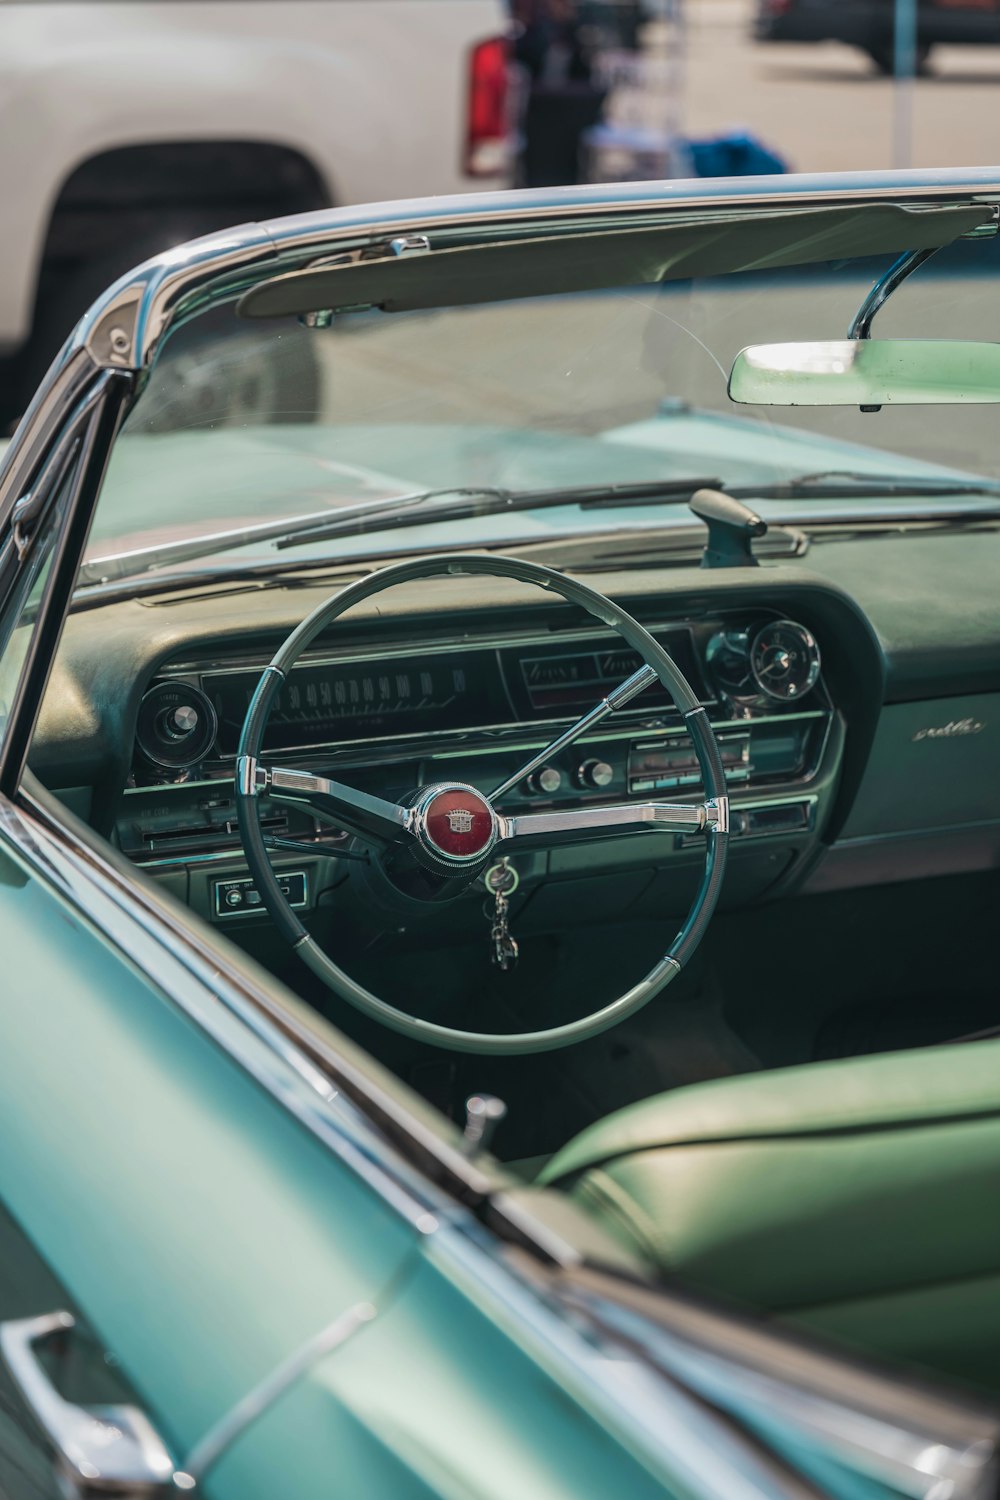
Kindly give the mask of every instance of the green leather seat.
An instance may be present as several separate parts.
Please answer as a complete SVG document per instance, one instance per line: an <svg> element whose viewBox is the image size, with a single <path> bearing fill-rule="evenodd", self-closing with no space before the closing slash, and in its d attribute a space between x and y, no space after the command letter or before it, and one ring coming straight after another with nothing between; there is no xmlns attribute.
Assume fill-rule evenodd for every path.
<svg viewBox="0 0 1000 1500"><path fill-rule="evenodd" d="M538 1180L570 1192L617 1237L657 1269L885 1355L898 1356L997 1390L1000 1385L1000 1040L774 1070L691 1086L628 1107L585 1131L551 1159Z"/></svg>

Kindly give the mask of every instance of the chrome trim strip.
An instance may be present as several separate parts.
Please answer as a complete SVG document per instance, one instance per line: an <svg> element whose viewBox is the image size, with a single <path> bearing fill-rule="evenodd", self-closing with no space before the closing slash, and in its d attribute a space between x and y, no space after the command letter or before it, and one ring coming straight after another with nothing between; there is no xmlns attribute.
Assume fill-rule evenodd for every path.
<svg viewBox="0 0 1000 1500"><path fill-rule="evenodd" d="M271 753L322 756L331 751L336 752L338 764L351 765L357 755L359 763L368 767L373 756L384 762L425 756L438 759L533 750L548 744L548 740L497 738L506 731L516 734L527 729L523 722L508 725L484 726L469 730L441 732L440 737L424 734L394 736L384 739L330 742L277 748ZM643 742L638 748L652 748L664 738L685 736L688 732L683 725L667 724L658 727L634 721L630 726L618 729L606 728L596 735L582 734L578 743L599 743L609 740L636 739ZM709 720L716 734L745 732L753 725L766 725L810 719L829 719L834 712L828 708L791 713L755 716L751 719ZM173 787L215 787L233 780L233 772L217 777L208 777L193 781L158 783L154 785L124 788L124 795L168 791ZM542 730L564 724L565 720L537 720L529 728ZM222 765L232 762L232 757L222 757ZM476 739L488 734L489 740Z"/></svg>
<svg viewBox="0 0 1000 1500"><path fill-rule="evenodd" d="M228 848L215 853L196 853L147 859L129 859L136 867L145 871L238 861L245 869L247 860L241 848ZM719 831L730 831L732 814L739 811L797 803L806 803L814 808L819 799L817 793L791 793L782 791L771 796L737 801L727 796L727 827ZM870 839L838 840L836 848L852 847L868 842L878 842L887 837L897 837L901 835L881 835ZM326 845L316 844L316 857L336 858L336 848ZM705 803L707 830L714 830L716 821L711 810L717 805L711 800ZM301 856L289 853L286 857L290 864L301 863ZM984 823L960 826L977 829L991 825ZM280 868L281 850L276 850L275 855L276 867ZM773 835L762 831L749 838L769 837ZM996 820L996 826L1000 827L1000 820Z"/></svg>
<svg viewBox="0 0 1000 1500"><path fill-rule="evenodd" d="M731 1362L716 1352L702 1348L675 1335L663 1344L667 1365L689 1386L720 1406L745 1412L748 1406L765 1421L778 1411L802 1433L828 1448L833 1443L841 1460L911 1500L930 1500L934 1495L955 1500L992 1500L997 1471L995 1446L987 1439L963 1445L945 1443L919 1430L909 1430L882 1417L797 1387L794 1380Z"/></svg>
<svg viewBox="0 0 1000 1500"><path fill-rule="evenodd" d="M244 868L249 868L241 845L224 847L216 852L181 854L148 859L126 855L132 865L144 871L200 865L222 864L237 861ZM292 866L300 866L304 858L310 857L306 851L285 851L279 849L269 849L277 874L285 873L282 860ZM316 845L315 852L317 858L335 858L346 840L342 839L335 845L329 843Z"/></svg>
<svg viewBox="0 0 1000 1500"><path fill-rule="evenodd" d="M433 654L540 646L552 648L573 641L611 641L620 645L622 639L616 630L601 627L597 621L591 626L584 625L555 632L532 630L501 635L488 634L474 637L462 635L427 641L420 639L408 645L387 643L385 647L355 648L345 647L342 651L333 653L323 649L303 652L295 668L359 663ZM243 671L263 672L271 661L255 654L247 657L231 656L221 658L166 662L158 669L154 680L164 677L191 676ZM684 617L651 623L644 627L652 634L671 631L693 635L691 619ZM731 609L719 611L719 619L740 611Z"/></svg>
<svg viewBox="0 0 1000 1500"><path fill-rule="evenodd" d="M716 1406L746 1421L754 1411L768 1423L779 1413L829 1457L897 1494L928 1500L992 1500L996 1493L998 1420L995 1406L984 1399L923 1383L919 1378L869 1364L862 1355L839 1354L799 1336L791 1343L774 1326L668 1291L661 1293L649 1319L643 1313L652 1300L647 1292L625 1290L604 1272L587 1269L563 1275L560 1288L569 1305L593 1316L601 1330L628 1338L661 1368L672 1373Z"/></svg>
<svg viewBox="0 0 1000 1500"><path fill-rule="evenodd" d="M241 1435L285 1394L287 1390L321 1359L342 1346L367 1323L376 1317L376 1309L371 1302L360 1302L347 1310L294 1351L235 1404L198 1442L186 1459L182 1469L199 1485L208 1472Z"/></svg>

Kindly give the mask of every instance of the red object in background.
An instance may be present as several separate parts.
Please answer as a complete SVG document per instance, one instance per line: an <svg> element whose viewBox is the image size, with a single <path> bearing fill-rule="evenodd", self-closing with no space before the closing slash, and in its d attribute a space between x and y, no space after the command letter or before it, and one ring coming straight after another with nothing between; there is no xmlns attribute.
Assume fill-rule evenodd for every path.
<svg viewBox="0 0 1000 1500"><path fill-rule="evenodd" d="M510 127L508 114L510 47L507 37L497 37L479 43L471 50L469 70L468 122L464 169L468 175L479 177L499 175L509 166Z"/></svg>

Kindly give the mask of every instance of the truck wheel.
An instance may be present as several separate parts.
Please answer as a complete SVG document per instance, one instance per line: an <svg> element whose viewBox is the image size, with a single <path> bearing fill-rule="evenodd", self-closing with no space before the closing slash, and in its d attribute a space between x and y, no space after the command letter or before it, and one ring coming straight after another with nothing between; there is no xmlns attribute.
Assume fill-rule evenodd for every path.
<svg viewBox="0 0 1000 1500"><path fill-rule="evenodd" d="M211 425L215 427L266 424L314 423L318 418L321 395L321 374L314 333L301 328L282 329L280 343L269 326L238 323L231 304L208 312L182 328L171 339L153 371L135 420L146 431L163 432Z"/></svg>
<svg viewBox="0 0 1000 1500"><path fill-rule="evenodd" d="M864 49L872 60L878 73L884 76L893 76L895 69L895 57L892 37L887 37L883 40L872 44ZM917 45L915 57L915 71L918 76L922 76L929 72L927 65L932 49L931 43L922 42Z"/></svg>
<svg viewBox="0 0 1000 1500"><path fill-rule="evenodd" d="M231 305L213 310L178 332L168 355L153 376L148 393L150 430L165 431L195 425L313 422L317 419L321 390L320 368L312 332L293 327L277 359L273 337L251 325L238 325ZM163 248L163 244L208 231L192 226L189 235L165 235L157 243L126 247L66 274L41 278L32 337L18 360L8 399L11 411L0 412L0 422L10 423L24 410L75 323L101 293L124 273Z"/></svg>

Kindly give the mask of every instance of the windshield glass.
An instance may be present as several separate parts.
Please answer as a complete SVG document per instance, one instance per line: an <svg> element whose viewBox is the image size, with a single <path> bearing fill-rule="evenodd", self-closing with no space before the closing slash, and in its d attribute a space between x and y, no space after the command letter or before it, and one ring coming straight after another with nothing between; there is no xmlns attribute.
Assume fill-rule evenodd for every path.
<svg viewBox="0 0 1000 1500"><path fill-rule="evenodd" d="M927 478L942 475L1000 477L993 407L777 408L735 406L726 393L730 367L744 345L802 339L842 339L861 302L895 257L882 256L462 307L338 313L329 327L305 327L294 317L248 322L226 306L180 328L167 342L114 450L89 546L91 560L203 538L206 557L183 568L216 566L230 547L218 534L338 512L428 490L477 486L519 491L695 478L747 489L818 472ZM995 338L997 241L964 240L937 254L894 294L876 318L873 337ZM561 508L505 514L484 513L420 528L318 541L288 557L440 547L444 542L468 545L609 527L608 513L570 503ZM657 506L615 507L614 528L689 520L682 493ZM275 553L271 536L232 554L241 566ZM760 511L779 519L786 501L774 501Z"/></svg>

